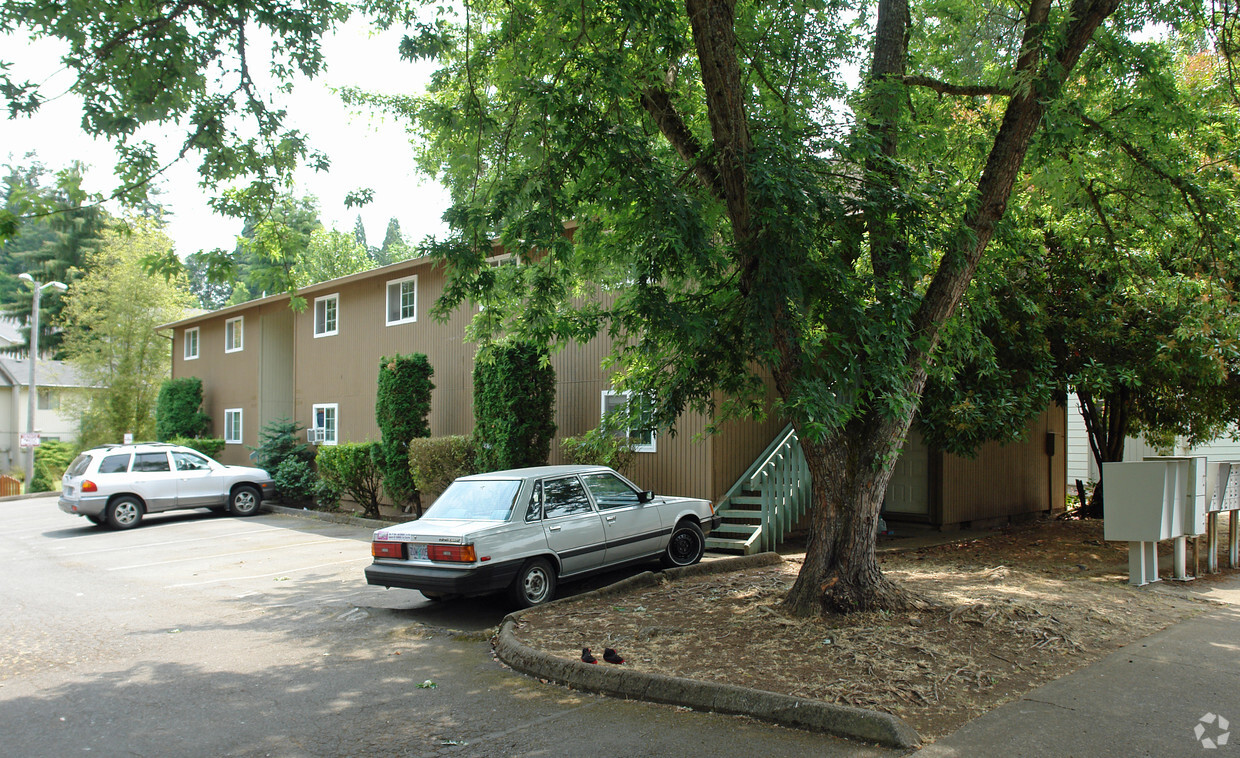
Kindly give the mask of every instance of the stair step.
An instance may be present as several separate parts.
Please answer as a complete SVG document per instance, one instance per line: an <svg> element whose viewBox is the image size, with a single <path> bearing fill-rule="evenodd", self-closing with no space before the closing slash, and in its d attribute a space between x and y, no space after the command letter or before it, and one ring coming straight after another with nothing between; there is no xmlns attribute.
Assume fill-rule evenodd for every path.
<svg viewBox="0 0 1240 758"><path fill-rule="evenodd" d="M706 540L706 549L721 552L730 552L742 554L748 554L751 550L752 543L745 540L715 538L711 537Z"/></svg>
<svg viewBox="0 0 1240 758"><path fill-rule="evenodd" d="M752 505L761 506L762 502L762 496L756 493L751 495L735 495L730 498L730 503L734 505Z"/></svg>
<svg viewBox="0 0 1240 758"><path fill-rule="evenodd" d="M716 512L725 519L733 519L750 521L755 520L761 521L761 512L757 511L737 510L727 509Z"/></svg>
<svg viewBox="0 0 1240 758"><path fill-rule="evenodd" d="M721 536L739 535L747 537L759 531L761 525L751 524L731 523L725 522L710 532L712 536Z"/></svg>

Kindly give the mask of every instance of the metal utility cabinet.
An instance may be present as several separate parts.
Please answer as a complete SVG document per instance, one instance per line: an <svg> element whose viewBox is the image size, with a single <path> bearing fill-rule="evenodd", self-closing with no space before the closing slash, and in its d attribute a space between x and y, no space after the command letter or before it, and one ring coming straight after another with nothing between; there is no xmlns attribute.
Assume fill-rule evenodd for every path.
<svg viewBox="0 0 1240 758"><path fill-rule="evenodd" d="M1175 539L1175 578L1189 580L1186 569L1187 536L1205 534L1205 515L1207 503L1207 459L1203 457L1160 457L1138 462L1103 463L1102 469L1104 492L1104 538L1109 541L1129 541L1129 562L1130 584L1138 586L1158 581L1157 541Z"/></svg>

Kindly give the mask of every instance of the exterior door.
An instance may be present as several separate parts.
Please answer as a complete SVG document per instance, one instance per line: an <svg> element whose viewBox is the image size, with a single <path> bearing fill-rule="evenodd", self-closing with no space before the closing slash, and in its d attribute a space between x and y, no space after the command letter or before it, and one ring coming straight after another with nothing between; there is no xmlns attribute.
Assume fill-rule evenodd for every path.
<svg viewBox="0 0 1240 758"><path fill-rule="evenodd" d="M664 531L658 507L655 502L641 504L637 492L619 477L608 473L582 475L582 477L602 517L607 547L604 559L605 564L613 564L659 552L663 546Z"/></svg>
<svg viewBox="0 0 1240 758"><path fill-rule="evenodd" d="M204 457L191 453L173 450L172 455L178 478L178 498L180 507L217 506L225 504L226 498L222 491L223 479L213 471L209 462Z"/></svg>
<svg viewBox="0 0 1240 758"><path fill-rule="evenodd" d="M141 482L140 491L143 495L148 512L153 512L177 507L178 497L178 475L170 468L168 452L162 451L157 452L135 453L130 472L135 480Z"/></svg>
<svg viewBox="0 0 1240 758"><path fill-rule="evenodd" d="M584 487L576 475L541 481L543 513L543 526L548 545L557 555L561 563L561 574L567 575L595 568L603 564L606 544L602 518L594 508Z"/></svg>

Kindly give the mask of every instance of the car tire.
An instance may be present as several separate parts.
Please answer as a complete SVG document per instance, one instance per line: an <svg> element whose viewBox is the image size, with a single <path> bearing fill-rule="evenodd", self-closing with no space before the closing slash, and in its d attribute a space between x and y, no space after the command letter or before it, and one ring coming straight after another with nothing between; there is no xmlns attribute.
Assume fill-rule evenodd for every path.
<svg viewBox="0 0 1240 758"><path fill-rule="evenodd" d="M228 510L233 516L246 517L254 515L259 512L261 503L261 494L255 487L244 485L234 489L229 497Z"/></svg>
<svg viewBox="0 0 1240 758"><path fill-rule="evenodd" d="M556 587L556 575L551 565L546 559L536 558L526 562L518 572L509 589L509 595L513 604L520 608L527 608L542 604L554 598Z"/></svg>
<svg viewBox="0 0 1240 758"><path fill-rule="evenodd" d="M705 538L698 524L688 520L682 520L675 528L670 538L661 560L662 564L666 567L681 567L697 564L701 559L705 549Z"/></svg>
<svg viewBox="0 0 1240 758"><path fill-rule="evenodd" d="M86 514L85 517L92 523L96 525L104 525L106 522L106 515L102 514L95 515L91 514Z"/></svg>
<svg viewBox="0 0 1240 758"><path fill-rule="evenodd" d="M107 524L114 529L123 530L137 527L144 515L144 506L140 500L131 496L122 496L111 501L106 507L105 516Z"/></svg>

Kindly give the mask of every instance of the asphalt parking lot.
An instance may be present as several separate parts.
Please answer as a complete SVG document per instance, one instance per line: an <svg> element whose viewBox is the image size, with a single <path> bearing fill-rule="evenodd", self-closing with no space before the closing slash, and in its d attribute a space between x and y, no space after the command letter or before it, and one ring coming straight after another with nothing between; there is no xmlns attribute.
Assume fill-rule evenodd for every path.
<svg viewBox="0 0 1240 758"><path fill-rule="evenodd" d="M369 561L369 529L269 513L242 520L199 511L151 517L135 530L114 532L57 511L54 499L36 498L0 503L0 678L0 754L19 756L109 755L182 756L254 755L291 756L384 755L522 756L749 755L757 744L769 756L885 755L889 752L741 719L577 693L515 674L493 660L488 634L507 611L496 598L433 603L413 591L367 587L361 573Z"/></svg>

